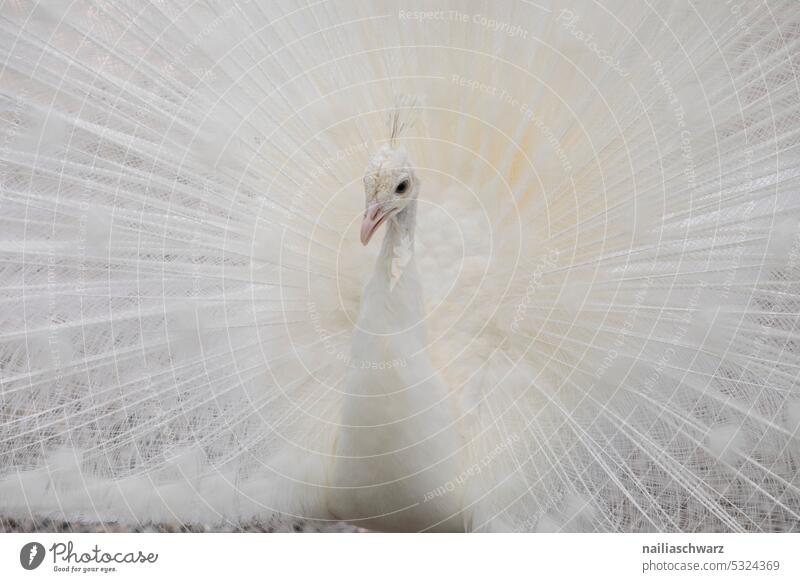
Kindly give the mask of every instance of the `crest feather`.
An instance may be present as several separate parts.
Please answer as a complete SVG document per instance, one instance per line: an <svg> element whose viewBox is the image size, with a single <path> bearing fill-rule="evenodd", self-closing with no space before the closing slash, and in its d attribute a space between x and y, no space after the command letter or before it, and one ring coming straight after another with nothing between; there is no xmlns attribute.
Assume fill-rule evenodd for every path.
<svg viewBox="0 0 800 582"><path fill-rule="evenodd" d="M390 145L395 148L397 138L401 137L405 132L413 127L417 122L420 116L422 107L422 102L421 98L415 95L409 95L401 94L396 97L394 107L389 113L387 121L387 125L390 131Z"/></svg>

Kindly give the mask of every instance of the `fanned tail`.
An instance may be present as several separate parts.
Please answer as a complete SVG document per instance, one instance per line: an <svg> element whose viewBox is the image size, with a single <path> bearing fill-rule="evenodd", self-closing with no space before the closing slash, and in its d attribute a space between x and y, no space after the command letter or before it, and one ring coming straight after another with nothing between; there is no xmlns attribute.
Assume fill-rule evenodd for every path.
<svg viewBox="0 0 800 582"><path fill-rule="evenodd" d="M800 522L800 352L797 327L800 302L798 47L800 12L794 2L630 7L629 3L440 2L441 14L468 15L422 21L427 4L413 2L399 13L395 3L73 3L12 2L0 14L0 159L0 511L7 515L137 521L238 522L278 513L326 519L326 474L339 417L340 386L350 359L350 337L370 256L357 242L364 164L400 94L424 95L425 123L394 136L416 162L422 181L416 254L426 294L429 349L437 369L460 400L469 464L458 478L466 484L470 527L477 530L682 531L796 531Z"/></svg>

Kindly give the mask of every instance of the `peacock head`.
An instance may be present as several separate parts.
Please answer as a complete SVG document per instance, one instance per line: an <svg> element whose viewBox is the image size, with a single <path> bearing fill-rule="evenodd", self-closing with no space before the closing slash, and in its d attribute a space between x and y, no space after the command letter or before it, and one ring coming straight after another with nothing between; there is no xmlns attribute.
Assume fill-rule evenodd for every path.
<svg viewBox="0 0 800 582"><path fill-rule="evenodd" d="M394 219L416 200L419 186L419 182L412 168L406 151L402 148L383 145L371 157L364 176L364 183L366 199L365 211L361 227L360 238L363 245L367 245L374 234L384 222Z"/></svg>

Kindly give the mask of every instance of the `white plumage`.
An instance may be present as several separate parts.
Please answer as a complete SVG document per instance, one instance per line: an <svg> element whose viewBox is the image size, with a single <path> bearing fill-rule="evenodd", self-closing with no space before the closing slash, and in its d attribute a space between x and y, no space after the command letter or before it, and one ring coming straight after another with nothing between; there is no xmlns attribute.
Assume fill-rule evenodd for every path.
<svg viewBox="0 0 800 582"><path fill-rule="evenodd" d="M0 207L0 515L96 520L224 523L279 516L342 520L386 530L552 531L796 531L800 522L800 366L799 333L800 109L798 105L800 10L795 2L692 3L558 2L243 2L14 2L4 4L0 17L2 197ZM392 209L371 246L362 246L386 208Z"/></svg>

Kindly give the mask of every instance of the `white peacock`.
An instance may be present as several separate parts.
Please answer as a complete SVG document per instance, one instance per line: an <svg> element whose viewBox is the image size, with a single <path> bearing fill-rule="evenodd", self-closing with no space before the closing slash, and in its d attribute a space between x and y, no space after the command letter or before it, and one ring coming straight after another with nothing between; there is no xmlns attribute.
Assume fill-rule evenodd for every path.
<svg viewBox="0 0 800 582"><path fill-rule="evenodd" d="M372 529L410 531L796 531L800 522L799 248L800 128L797 76L800 9L795 1L722 3L502 2L324 2L37 2L20 0L4 4L0 18L0 178L0 517L44 516L72 520L227 524L269 519L345 520Z"/></svg>

